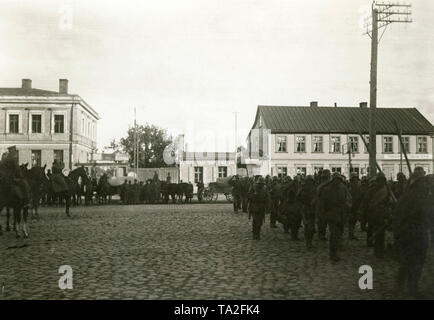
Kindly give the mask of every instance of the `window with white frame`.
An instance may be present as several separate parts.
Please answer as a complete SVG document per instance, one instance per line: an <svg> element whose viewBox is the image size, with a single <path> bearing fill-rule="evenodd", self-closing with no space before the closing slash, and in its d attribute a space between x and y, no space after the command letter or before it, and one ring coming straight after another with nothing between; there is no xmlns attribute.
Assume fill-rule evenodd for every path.
<svg viewBox="0 0 434 320"><path fill-rule="evenodd" d="M402 143L404 147L404 150L407 154L410 153L410 137L408 136L402 136L401 139ZM399 150L401 153L401 143L399 143Z"/></svg>
<svg viewBox="0 0 434 320"><path fill-rule="evenodd" d="M283 177L287 176L287 167L285 166L278 166L277 169L277 176L279 177Z"/></svg>
<svg viewBox="0 0 434 320"><path fill-rule="evenodd" d="M312 139L312 152L323 152L323 136L313 136Z"/></svg>
<svg viewBox="0 0 434 320"><path fill-rule="evenodd" d="M41 150L32 150L31 153L31 166L34 167L41 167Z"/></svg>
<svg viewBox="0 0 434 320"><path fill-rule="evenodd" d="M218 169L218 176L219 178L223 178L227 177L227 166L219 166Z"/></svg>
<svg viewBox="0 0 434 320"><path fill-rule="evenodd" d="M19 128L20 116L19 114L10 114L8 115L9 133L16 133L16 134L20 132Z"/></svg>
<svg viewBox="0 0 434 320"><path fill-rule="evenodd" d="M349 139L349 144L353 153L358 153L359 149L358 138L357 136L351 136L347 139Z"/></svg>
<svg viewBox="0 0 434 320"><path fill-rule="evenodd" d="M383 153L393 153L393 137L391 136L383 136Z"/></svg>
<svg viewBox="0 0 434 320"><path fill-rule="evenodd" d="M287 137L285 136L277 136L276 139L276 152L286 152L287 150Z"/></svg>
<svg viewBox="0 0 434 320"><path fill-rule="evenodd" d="M417 153L427 153L428 151L428 146L427 137L417 137Z"/></svg>
<svg viewBox="0 0 434 320"><path fill-rule="evenodd" d="M314 174L319 174L322 170L323 172L323 166L314 166L313 169Z"/></svg>
<svg viewBox="0 0 434 320"><path fill-rule="evenodd" d="M54 114L54 133L65 133L65 115L63 114Z"/></svg>
<svg viewBox="0 0 434 320"><path fill-rule="evenodd" d="M304 136L297 136L295 137L296 143L296 152L306 152L306 137Z"/></svg>
<svg viewBox="0 0 434 320"><path fill-rule="evenodd" d="M333 153L340 153L341 151L341 137L339 136L331 136L330 141L330 152Z"/></svg>
<svg viewBox="0 0 434 320"><path fill-rule="evenodd" d="M297 168L296 166L296 171L297 175L303 175L305 176L307 172L307 171L306 167L302 166L304 167L299 166Z"/></svg>
<svg viewBox="0 0 434 320"><path fill-rule="evenodd" d="M31 132L34 133L42 133L42 114L31 114Z"/></svg>
<svg viewBox="0 0 434 320"><path fill-rule="evenodd" d="M63 150L54 150L53 153L54 160L56 160L61 163L63 163L64 159L64 154Z"/></svg>
<svg viewBox="0 0 434 320"><path fill-rule="evenodd" d="M194 179L195 183L201 182L202 184L203 182L203 167L199 166L201 167L194 167Z"/></svg>
<svg viewBox="0 0 434 320"><path fill-rule="evenodd" d="M369 142L370 140L369 135L368 135L364 136L364 138L366 143L365 147L365 151L363 152L368 153L369 153Z"/></svg>
<svg viewBox="0 0 434 320"><path fill-rule="evenodd" d="M331 167L331 171L332 173L336 172L340 173L342 172L342 168L337 166L333 166Z"/></svg>

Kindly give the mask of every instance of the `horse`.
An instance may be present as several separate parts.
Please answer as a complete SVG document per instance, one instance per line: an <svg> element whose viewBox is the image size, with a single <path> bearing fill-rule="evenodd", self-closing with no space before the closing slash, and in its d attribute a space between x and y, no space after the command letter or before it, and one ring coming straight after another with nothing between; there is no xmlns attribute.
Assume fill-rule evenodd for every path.
<svg viewBox="0 0 434 320"><path fill-rule="evenodd" d="M42 167L38 166L32 167L31 169L27 169L27 165L25 166L21 166L24 178L26 179L30 187L31 193L30 204L31 214L32 218L39 220L39 214L38 209L42 199L43 195L44 189L48 182L48 178L45 174L46 164Z"/></svg>
<svg viewBox="0 0 434 320"><path fill-rule="evenodd" d="M161 193L166 204L169 202L169 196L171 197L172 201L172 203L176 203L177 188L177 184L173 183L169 183L164 181L161 184Z"/></svg>
<svg viewBox="0 0 434 320"><path fill-rule="evenodd" d="M82 166L71 171L67 177L63 175L52 175L51 179L51 183L54 183L55 179L63 178L66 187L61 188L57 189L53 187L53 198L58 198L61 204L63 199L65 202L65 212L68 217L71 217L70 212L71 199L76 195L77 190L79 187L78 181L80 177L85 184L87 184L89 179L85 170Z"/></svg>
<svg viewBox="0 0 434 320"><path fill-rule="evenodd" d="M26 196L23 192L23 189L28 189L28 185L24 179L19 180L9 177L3 173L4 174L0 174L0 212L5 206L7 211L7 225L6 230L10 231L10 209L13 208L14 225L14 229L16 233L16 237L20 238L20 231L22 231L24 237L28 238L27 223L28 209ZM20 166L21 171L27 170L27 164ZM30 194L31 194L30 190L25 190ZM0 234L2 233L0 225Z"/></svg>
<svg viewBox="0 0 434 320"><path fill-rule="evenodd" d="M111 196L114 194L112 190L111 186L108 182L108 176L104 173L100 178L98 182L96 191L97 193L97 200L99 204L104 203L110 203L111 199Z"/></svg>

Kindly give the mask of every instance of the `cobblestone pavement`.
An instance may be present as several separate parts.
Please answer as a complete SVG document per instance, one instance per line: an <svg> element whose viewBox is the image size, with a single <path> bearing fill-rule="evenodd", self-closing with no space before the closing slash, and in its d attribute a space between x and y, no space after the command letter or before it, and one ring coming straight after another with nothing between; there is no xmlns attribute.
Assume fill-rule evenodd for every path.
<svg viewBox="0 0 434 320"><path fill-rule="evenodd" d="M258 241L251 240L251 226L246 214L234 214L229 203L212 204L162 205L144 205L130 206L112 205L72 208L73 219L67 218L59 208L41 208L41 221L30 223L30 239L15 239L14 233L9 232L0 237L0 299L391 299L404 297L393 294L394 281L397 265L389 254L382 260L375 258L371 250L365 247L365 234L358 233L359 241L343 241L342 262L333 265L328 258L327 243L315 242L316 250L306 251L303 241L292 242L282 228L270 229L268 221L262 230L262 239ZM434 249L430 248L421 283L421 290L427 298L434 299ZM59 290L58 283L60 276L58 270L61 265L70 265L73 270L73 290ZM360 290L358 284L361 276L358 272L360 265L370 265L373 269L373 290ZM2 215L1 220L3 225L6 218Z"/></svg>

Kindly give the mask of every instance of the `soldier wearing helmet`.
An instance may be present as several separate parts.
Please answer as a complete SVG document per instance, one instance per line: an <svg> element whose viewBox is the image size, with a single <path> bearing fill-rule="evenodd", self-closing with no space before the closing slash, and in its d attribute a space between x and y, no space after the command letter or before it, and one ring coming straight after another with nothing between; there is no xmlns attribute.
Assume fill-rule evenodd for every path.
<svg viewBox="0 0 434 320"><path fill-rule="evenodd" d="M249 219L252 218L252 231L254 240L260 240L260 234L261 228L265 218L265 214L268 196L265 186L265 181L263 177L258 177L256 182L253 186L249 192L250 207L249 208Z"/></svg>
<svg viewBox="0 0 434 320"><path fill-rule="evenodd" d="M342 175L337 172L333 173L331 182L323 187L321 194L321 198L323 205L323 214L329 227L330 232L329 239L329 251L330 259L335 262L339 260L338 251L341 243L344 226L345 217L351 205L351 196L345 184Z"/></svg>
<svg viewBox="0 0 434 320"><path fill-rule="evenodd" d="M277 228L276 224L278 216L278 211L280 202L281 184L278 179L278 177L274 176L271 183L270 190L270 200L271 204L270 213L270 227L273 228Z"/></svg>
<svg viewBox="0 0 434 320"><path fill-rule="evenodd" d="M320 183L317 188L316 192L315 209L315 215L317 222L318 236L321 241L326 241L327 222L324 216L323 204L321 198L322 200L321 194L325 186L326 186L330 183L331 173L329 169L325 169L321 171L320 179Z"/></svg>
<svg viewBox="0 0 434 320"><path fill-rule="evenodd" d="M407 186L398 203L393 213L393 221L394 242L397 250L399 266L397 278L398 291L401 293L406 282L407 284L407 289L412 298L424 298L419 295L418 288L418 283L422 274L429 245L430 219L432 224L434 201L432 193L433 192L432 177L426 177L423 170L416 170L411 179L411 183Z"/></svg>
<svg viewBox="0 0 434 320"><path fill-rule="evenodd" d="M305 180L300 190L297 195L297 199L301 206L302 215L304 228L304 235L307 248L309 249L313 248L312 241L315 229L315 218L314 201L316 193L316 185L313 176L308 175Z"/></svg>
<svg viewBox="0 0 434 320"><path fill-rule="evenodd" d="M374 252L377 257L383 258L385 246L385 235L386 227L391 215L392 208L396 202L395 198L387 183L384 173L379 172L369 180L369 188L362 201L362 209L366 215L368 225L367 236L367 247L374 247Z"/></svg>
<svg viewBox="0 0 434 320"><path fill-rule="evenodd" d="M400 171L397 175L397 181L393 183L393 185L392 189L397 200L399 200L399 199L402 195L403 194L407 184L407 180L405 174L401 172Z"/></svg>
<svg viewBox="0 0 434 320"><path fill-rule="evenodd" d="M361 199L361 183L359 179L358 174L353 171L350 176L350 181L348 185L352 200L352 204L349 215L348 224L348 238L351 240L357 240L354 234L355 228L358 218L358 210L360 205Z"/></svg>
<svg viewBox="0 0 434 320"><path fill-rule="evenodd" d="M241 207L241 199L242 187L241 182L238 175L234 175L234 176L230 178L229 183L232 187L232 191L233 205L234 213L238 213L238 211Z"/></svg>

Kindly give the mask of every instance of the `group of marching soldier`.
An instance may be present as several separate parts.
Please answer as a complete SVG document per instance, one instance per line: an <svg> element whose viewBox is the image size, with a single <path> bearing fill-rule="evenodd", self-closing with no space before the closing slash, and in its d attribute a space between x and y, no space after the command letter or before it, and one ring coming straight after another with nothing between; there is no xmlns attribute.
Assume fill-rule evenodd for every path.
<svg viewBox="0 0 434 320"><path fill-rule="evenodd" d="M313 235L317 234L319 241L327 241L327 228L330 258L334 263L340 260L339 253L345 232L349 240L356 240L355 229L358 222L362 231L366 232L366 246L372 247L376 257L382 258L385 251L386 230L393 232L393 248L400 265L397 284L401 287L406 281L410 294L415 295L429 245L429 237L434 248L434 174L426 175L422 167L416 167L408 181L403 173L399 173L395 182L388 181L382 171L370 178L364 177L360 180L356 173L351 174L349 181L340 173L323 170L313 176L277 177L263 176L247 177L233 176L230 181L232 186L235 214L241 209L249 214L252 224L253 239L259 240L266 213L270 213L270 228L277 228L276 222L281 222L285 233L290 233L291 240L298 240L302 225L307 249L313 249Z"/></svg>

